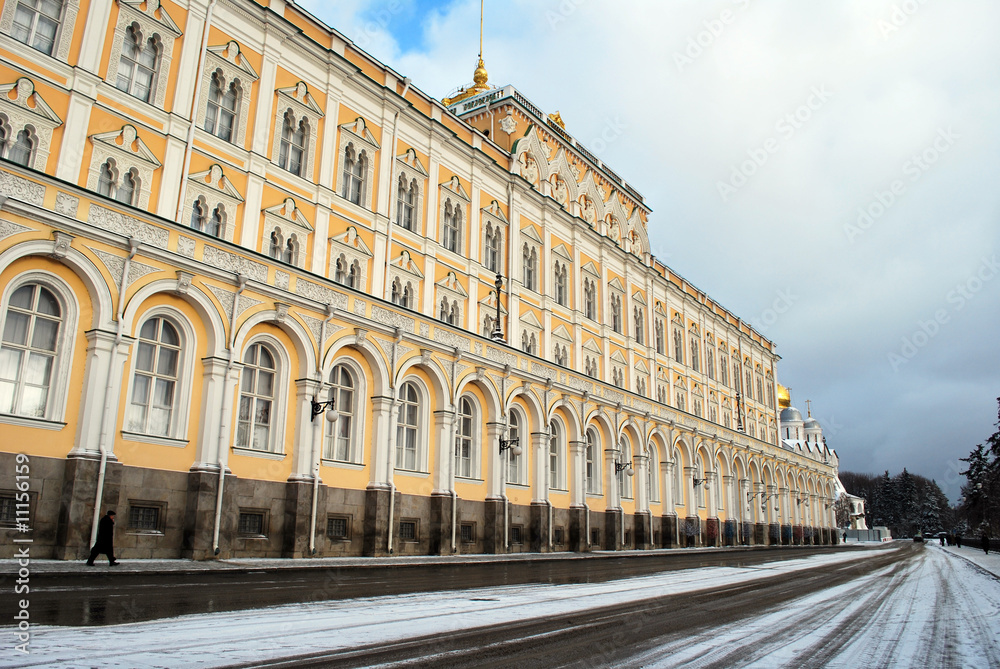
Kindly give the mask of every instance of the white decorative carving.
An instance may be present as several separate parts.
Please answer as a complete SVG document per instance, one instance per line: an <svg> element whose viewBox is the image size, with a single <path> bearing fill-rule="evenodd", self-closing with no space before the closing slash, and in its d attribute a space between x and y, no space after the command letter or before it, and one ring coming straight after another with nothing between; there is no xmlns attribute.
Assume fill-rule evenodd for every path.
<svg viewBox="0 0 1000 669"><path fill-rule="evenodd" d="M419 328L419 332L421 337L427 338L429 335L429 324L425 322L421 322Z"/></svg>
<svg viewBox="0 0 1000 669"><path fill-rule="evenodd" d="M124 266L124 258L120 256L98 249L92 247L88 247L101 261L107 268L114 280L114 285L120 285ZM133 259L130 263L130 269L126 287L146 275L151 273L160 271L160 269L137 261Z"/></svg>
<svg viewBox="0 0 1000 669"><path fill-rule="evenodd" d="M8 221L0 219L0 239L4 239L4 238L32 230L32 228Z"/></svg>
<svg viewBox="0 0 1000 669"><path fill-rule="evenodd" d="M88 216L88 222L97 227L133 238L141 242L158 248L167 249L169 238L168 230L154 226L139 220L105 208L96 204L91 204Z"/></svg>
<svg viewBox="0 0 1000 669"><path fill-rule="evenodd" d="M188 186L185 205L188 217L195 201L202 200L206 215L211 217L215 209L221 206L221 212L223 216L219 237L228 241L233 241L233 237L238 206L243 203L244 199L225 175L222 168L217 164L213 164L209 170L193 174L188 177Z"/></svg>
<svg viewBox="0 0 1000 669"><path fill-rule="evenodd" d="M361 288L367 286L369 263L373 255L369 248L358 234L355 226L350 226L343 234L335 236L329 239L334 245L331 249L330 257L329 276L336 276L336 269L337 261L342 259L348 268L356 262L360 271L360 276L355 279L355 288Z"/></svg>
<svg viewBox="0 0 1000 669"><path fill-rule="evenodd" d="M313 335L316 342L321 342L321 346L325 346L325 342L320 341L323 319L317 318L303 314L296 314L306 325ZM338 332L344 329L344 327L331 322L326 324L326 341L330 339Z"/></svg>
<svg viewBox="0 0 1000 669"><path fill-rule="evenodd" d="M275 90L277 97L277 103L275 109L274 125L276 136L280 137L286 114L289 115L292 125L297 128L304 117L308 125L309 135L303 163L300 168L300 176L311 181L315 159L319 121L325 115L318 105L304 82L300 81L294 86ZM279 163L281 141L277 140L273 142L271 161L275 164Z"/></svg>
<svg viewBox="0 0 1000 669"><path fill-rule="evenodd" d="M242 274L250 279L265 283L267 275L267 266L249 259L206 244L203 250L203 259L206 264L238 274Z"/></svg>
<svg viewBox="0 0 1000 669"><path fill-rule="evenodd" d="M92 135L89 139L93 145L90 168L88 173L87 190L98 191L102 167L106 164L110 165L113 183L111 197L122 182L126 173L131 172L136 182L137 194L133 195L134 201L129 203L141 209L147 209L151 190L153 172L160 167L161 163L138 135L135 126L126 123L120 130Z"/></svg>
<svg viewBox="0 0 1000 669"><path fill-rule="evenodd" d="M33 204L39 205L43 204L45 192L45 187L40 184L36 183L2 170L0 170L0 191L5 197Z"/></svg>
<svg viewBox="0 0 1000 669"><path fill-rule="evenodd" d="M63 4L62 15L53 47L52 57L64 62L67 60L75 26L75 22L79 9L79 0L65 0ZM16 10L19 3L15 2L5 2L0 17L0 32L10 35Z"/></svg>
<svg viewBox="0 0 1000 669"><path fill-rule="evenodd" d="M275 287L284 290L288 290L289 287L290 275L286 272L279 270L275 271Z"/></svg>
<svg viewBox="0 0 1000 669"><path fill-rule="evenodd" d="M206 66L203 72L201 87L202 93L197 114L197 127L204 127L204 124L211 85L213 75L219 77L222 88L227 91L234 82L239 91L238 107L235 127L230 141L237 146L245 145L247 122L250 113L252 83L259 78L253 67L243 55L237 42L231 41L224 45L208 47Z"/></svg>
<svg viewBox="0 0 1000 669"><path fill-rule="evenodd" d="M213 293L222 305L228 319L233 319L233 307L234 299L236 295L235 291L230 291L224 288L212 285L207 285L208 289ZM261 304L261 301L241 294L239 305L236 315L238 316L251 307Z"/></svg>
<svg viewBox="0 0 1000 669"><path fill-rule="evenodd" d="M348 298L345 294L303 279L299 277L296 282L295 293L313 300L322 304L331 304L336 308L347 309Z"/></svg>
<svg viewBox="0 0 1000 669"><path fill-rule="evenodd" d="M271 234L277 232L279 247L283 247L288 241L294 238L296 246L295 254L292 264L306 270L306 255L307 241L314 229L292 198L286 198L282 203L264 210L265 224L262 229L261 248L261 254L271 254Z"/></svg>
<svg viewBox="0 0 1000 669"><path fill-rule="evenodd" d="M401 328L405 332L413 332L415 321L411 318L394 311L392 311L378 305L373 305L371 314L371 318L376 321L388 325Z"/></svg>
<svg viewBox="0 0 1000 669"><path fill-rule="evenodd" d="M357 117L353 122L339 126L340 131L340 141L337 157L336 182L335 190L338 195L343 195L343 166L348 145L352 145L357 159L364 153L366 169L363 179L361 202L361 206L371 210L371 199L374 183L374 175L376 155L380 147L374 136L367 127L365 120L361 117Z"/></svg>
<svg viewBox="0 0 1000 669"><path fill-rule="evenodd" d="M443 328L435 327L433 340L459 349L464 352L469 351L469 340Z"/></svg>
<svg viewBox="0 0 1000 669"><path fill-rule="evenodd" d="M494 361L511 365L516 365L518 361L517 356L503 350L490 346L486 346L486 357Z"/></svg>
<svg viewBox="0 0 1000 669"><path fill-rule="evenodd" d="M355 299L354 304L354 313L357 315L364 316L366 311L366 302L363 300Z"/></svg>
<svg viewBox="0 0 1000 669"><path fill-rule="evenodd" d="M193 257L194 255L196 243L194 239L179 235L177 242L177 252L182 255L189 257Z"/></svg>
<svg viewBox="0 0 1000 669"><path fill-rule="evenodd" d="M61 214L72 218L76 218L79 204L79 198L62 192L58 192L56 198L54 210Z"/></svg>
<svg viewBox="0 0 1000 669"><path fill-rule="evenodd" d="M507 114L509 115L500 120L500 126L502 131L507 134L510 135L516 131L517 125L516 121L511 114Z"/></svg>

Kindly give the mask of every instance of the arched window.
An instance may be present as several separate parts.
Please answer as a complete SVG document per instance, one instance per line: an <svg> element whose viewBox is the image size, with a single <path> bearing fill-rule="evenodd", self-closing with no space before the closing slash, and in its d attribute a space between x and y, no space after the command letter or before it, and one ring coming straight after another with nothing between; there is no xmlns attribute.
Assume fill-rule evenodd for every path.
<svg viewBox="0 0 1000 669"><path fill-rule="evenodd" d="M626 472L623 470L618 472L618 480L622 497L630 499L633 497L632 477L629 477ZM630 465L632 464L632 455L630 443L627 438L623 435L620 440L619 445L619 462Z"/></svg>
<svg viewBox="0 0 1000 669"><path fill-rule="evenodd" d="M282 128L279 153L279 165L293 174L300 176L304 176L306 141L308 133L308 121L304 118L296 124L294 116L290 110L285 113Z"/></svg>
<svg viewBox="0 0 1000 669"><path fill-rule="evenodd" d="M226 141L231 141L235 124L238 99L238 81L233 81L227 88L220 70L212 75L206 112L204 127L206 131Z"/></svg>
<svg viewBox="0 0 1000 669"><path fill-rule="evenodd" d="M563 306L567 305L568 293L568 272L566 264L557 262L555 264L554 274L555 292L555 299L557 303Z"/></svg>
<svg viewBox="0 0 1000 669"><path fill-rule="evenodd" d="M660 319L656 319L654 328L655 330L655 346L657 354L665 354L665 348L664 325L663 321Z"/></svg>
<svg viewBox="0 0 1000 669"><path fill-rule="evenodd" d="M324 458L344 462L355 462L353 443L353 437L355 405L355 383L352 373L345 364L339 364L334 367L330 376L330 393L329 398L334 401L334 407L340 418L334 423L325 420L326 432L324 447Z"/></svg>
<svg viewBox="0 0 1000 669"><path fill-rule="evenodd" d="M515 455L512 448L504 451L508 458L508 467L507 482L515 484L522 484L524 475L523 471L522 462L523 455ZM520 438L521 434L520 429L521 421L517 411L512 410L509 415L508 422L508 439L512 440L518 440L519 445L523 451L527 451L527 444L520 444Z"/></svg>
<svg viewBox="0 0 1000 669"><path fill-rule="evenodd" d="M550 489L562 489L563 475L561 445L561 437L559 427L557 422L551 421L549 431L549 485Z"/></svg>
<svg viewBox="0 0 1000 669"><path fill-rule="evenodd" d="M595 429L591 428L586 433L585 473L586 489L587 493L594 494L600 494L601 471L600 468L601 456L599 444L600 442Z"/></svg>
<svg viewBox="0 0 1000 669"><path fill-rule="evenodd" d="M167 437L171 434L181 354L181 341L177 328L167 319L160 317L148 319L141 327L138 339L131 397L128 418L128 430L136 433Z"/></svg>
<svg viewBox="0 0 1000 669"><path fill-rule="evenodd" d="M109 197L111 197L114 189L115 179L115 173L112 166L113 162L109 160L102 165L100 171L97 190L99 194Z"/></svg>
<svg viewBox="0 0 1000 669"><path fill-rule="evenodd" d="M118 202L129 205L133 204L136 187L136 178L134 172L130 170L124 173L117 187L115 198Z"/></svg>
<svg viewBox="0 0 1000 669"><path fill-rule="evenodd" d="M244 355L239 410L239 423L236 443L237 447L263 451L272 451L272 410L275 399L275 388L276 366L274 355L265 344L257 343L250 346Z"/></svg>
<svg viewBox="0 0 1000 669"><path fill-rule="evenodd" d="M457 430L455 438L455 468L456 476L467 478L472 478L474 474L474 450L473 445L474 415L473 404L467 397L463 397L460 402L460 407Z"/></svg>
<svg viewBox="0 0 1000 669"><path fill-rule="evenodd" d="M396 452L396 468L405 470L416 471L421 463L418 459L419 403L419 395L414 382L405 382L400 389L399 402L397 417Z"/></svg>
<svg viewBox="0 0 1000 669"><path fill-rule="evenodd" d="M58 31L63 2L59 0L20 0L17 4L11 28L11 36L23 43L48 55L52 55L56 36Z"/></svg>
<svg viewBox="0 0 1000 669"><path fill-rule="evenodd" d="M758 402L763 402L764 398L763 387L763 379L759 375L756 379L756 398Z"/></svg>
<svg viewBox="0 0 1000 669"><path fill-rule="evenodd" d="M200 198L193 201L191 214L190 227L195 230L204 231L207 222L206 219L206 207L203 199Z"/></svg>
<svg viewBox="0 0 1000 669"><path fill-rule="evenodd" d="M461 237L462 212L460 206L453 206L449 197L445 203L443 218L442 241L443 246L448 250L457 253L460 251Z"/></svg>
<svg viewBox="0 0 1000 669"><path fill-rule="evenodd" d="M691 352L691 366L693 371L698 372L700 368L699 341L697 335L693 335L690 340Z"/></svg>
<svg viewBox="0 0 1000 669"><path fill-rule="evenodd" d="M673 331L674 347L675 357L676 361L682 364L684 359L683 348L683 335L679 327L674 327Z"/></svg>
<svg viewBox="0 0 1000 669"><path fill-rule="evenodd" d="M709 343L706 347L706 372L709 379L715 379L715 360L714 347Z"/></svg>
<svg viewBox="0 0 1000 669"><path fill-rule="evenodd" d="M276 229L270 234L269 257L280 260L282 253L282 239L280 230Z"/></svg>
<svg viewBox="0 0 1000 669"><path fill-rule="evenodd" d="M33 154L36 143L30 128L26 127L18 132L14 143L9 149L6 156L7 160L25 167L31 167Z"/></svg>
<svg viewBox="0 0 1000 669"><path fill-rule="evenodd" d="M633 312L634 324L634 336L637 343L644 346L644 310L636 305Z"/></svg>
<svg viewBox="0 0 1000 669"><path fill-rule="evenodd" d="M211 218L208 222L205 232L216 237L219 237L224 225L224 207L220 204L213 210Z"/></svg>
<svg viewBox="0 0 1000 669"><path fill-rule="evenodd" d="M729 364L728 361L728 357L724 355L720 355L719 364L720 379L720 383L725 386L729 386L729 381L728 368Z"/></svg>
<svg viewBox="0 0 1000 669"><path fill-rule="evenodd" d="M584 294L585 300L584 311L586 317L595 320L597 319L597 307L596 286L596 282L592 281L589 279L585 278L584 285Z"/></svg>
<svg viewBox="0 0 1000 669"><path fill-rule="evenodd" d="M396 304L404 308L410 308L411 304L411 289L409 281L404 287L398 277L393 280L391 288L391 301Z"/></svg>
<svg viewBox="0 0 1000 669"><path fill-rule="evenodd" d="M289 264L295 264L298 253L298 242L295 234L292 234L286 242L282 251L281 260ZM353 282L351 284L353 287Z"/></svg>
<svg viewBox="0 0 1000 669"><path fill-rule="evenodd" d="M646 471L647 477L647 488L649 495L649 501L656 502L660 500L660 495L658 483L659 477L658 475L659 467L657 459L657 451L654 445L647 450L648 460Z"/></svg>
<svg viewBox="0 0 1000 669"><path fill-rule="evenodd" d="M537 250L533 247L529 247L528 244L524 244L522 250L522 267L523 271L522 276L522 282L525 287L532 290L536 290L537 266Z"/></svg>
<svg viewBox="0 0 1000 669"><path fill-rule="evenodd" d="M48 405L53 372L57 367L60 331L63 321L63 308L54 293L40 284L29 283L15 290L9 300L4 318L2 340L0 344L0 413L4 413L35 417L45 417Z"/></svg>
<svg viewBox="0 0 1000 669"><path fill-rule="evenodd" d="M345 150L342 184L342 197L357 205L362 204L363 194L364 176L366 159L364 150L358 154L355 150L353 144L349 143Z"/></svg>
<svg viewBox="0 0 1000 669"><path fill-rule="evenodd" d="M657 401L662 404L667 404L667 389L665 385L661 384L657 386Z"/></svg>
<svg viewBox="0 0 1000 669"><path fill-rule="evenodd" d="M613 294L611 297L611 302L612 330L617 333L622 333L623 329L622 318L622 303L621 296Z"/></svg>
<svg viewBox="0 0 1000 669"><path fill-rule="evenodd" d="M485 254L484 263L487 269L492 272L499 272L500 262L501 231L499 226L494 227L491 223L487 223L485 238Z"/></svg>
<svg viewBox="0 0 1000 669"><path fill-rule="evenodd" d="M408 188L405 174L401 175L398 184L398 191L396 223L400 226L407 230L413 231L415 226L415 215L417 195L417 184L416 180L412 180Z"/></svg>
<svg viewBox="0 0 1000 669"><path fill-rule="evenodd" d="M128 27L124 36L116 83L117 88L145 102L149 102L157 71L159 56L159 39L157 34L144 41L137 24Z"/></svg>

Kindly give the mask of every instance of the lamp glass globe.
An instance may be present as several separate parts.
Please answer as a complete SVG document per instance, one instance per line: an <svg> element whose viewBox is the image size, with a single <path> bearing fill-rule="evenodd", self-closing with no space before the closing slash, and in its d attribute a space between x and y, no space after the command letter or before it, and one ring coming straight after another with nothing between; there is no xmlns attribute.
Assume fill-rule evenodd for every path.
<svg viewBox="0 0 1000 669"><path fill-rule="evenodd" d="M332 409L328 409L325 415L327 421L331 423L336 423L339 418L339 413L336 409L330 408Z"/></svg>
<svg viewBox="0 0 1000 669"><path fill-rule="evenodd" d="M626 475L630 477L634 476L634 470L630 465L625 471Z"/></svg>
<svg viewBox="0 0 1000 669"><path fill-rule="evenodd" d="M518 445L516 445L511 448L512 453L515 457L520 456L522 452L522 448Z"/></svg>

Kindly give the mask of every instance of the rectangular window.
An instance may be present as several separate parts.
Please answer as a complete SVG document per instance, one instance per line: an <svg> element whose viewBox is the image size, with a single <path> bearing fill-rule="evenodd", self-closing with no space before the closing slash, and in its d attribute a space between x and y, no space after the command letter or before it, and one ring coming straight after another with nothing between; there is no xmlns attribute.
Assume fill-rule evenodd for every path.
<svg viewBox="0 0 1000 669"><path fill-rule="evenodd" d="M522 526L516 525L511 527L510 538L512 544L522 544Z"/></svg>
<svg viewBox="0 0 1000 669"><path fill-rule="evenodd" d="M264 512L244 512L240 511L238 525L238 534L242 536L261 537L266 537L266 518Z"/></svg>
<svg viewBox="0 0 1000 669"><path fill-rule="evenodd" d="M11 28L11 35L16 39L48 55L52 54L59 25L62 3L56 0L22 0L17 4Z"/></svg>
<svg viewBox="0 0 1000 669"><path fill-rule="evenodd" d="M626 531L624 535L624 540L623 545L626 547L631 546L631 533L630 531Z"/></svg>
<svg viewBox="0 0 1000 669"><path fill-rule="evenodd" d="M399 537L401 541L405 541L414 542L418 540L417 525L417 520L401 520L399 527Z"/></svg>
<svg viewBox="0 0 1000 669"><path fill-rule="evenodd" d="M160 525L162 505L138 504L129 504L128 526L128 530L137 532L150 533L158 533L163 532Z"/></svg>
<svg viewBox="0 0 1000 669"><path fill-rule="evenodd" d="M564 542L564 530L561 526L554 529L554 544L558 545L562 545Z"/></svg>
<svg viewBox="0 0 1000 669"><path fill-rule="evenodd" d="M339 539L344 540L349 539L349 518L342 516L329 516L327 526L327 536L332 539Z"/></svg>
<svg viewBox="0 0 1000 669"><path fill-rule="evenodd" d="M464 523L460 525L461 543L475 543L475 525L473 524Z"/></svg>
<svg viewBox="0 0 1000 669"><path fill-rule="evenodd" d="M16 498L14 493L4 493L0 495L0 526L7 527L15 526L17 520L16 511Z"/></svg>
<svg viewBox="0 0 1000 669"><path fill-rule="evenodd" d="M591 529L590 544L593 546L600 546L600 529Z"/></svg>

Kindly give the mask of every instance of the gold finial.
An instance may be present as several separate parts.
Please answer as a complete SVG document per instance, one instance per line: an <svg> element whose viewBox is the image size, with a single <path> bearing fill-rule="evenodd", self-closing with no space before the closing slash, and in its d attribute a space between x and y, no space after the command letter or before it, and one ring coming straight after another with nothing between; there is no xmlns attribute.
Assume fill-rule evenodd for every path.
<svg viewBox="0 0 1000 669"><path fill-rule="evenodd" d="M473 78L473 83L459 89L453 96L444 98L442 101L446 106L450 106L461 101L479 94L492 88L488 83L488 75L483 58L483 40L484 6L485 0L481 0L480 41L480 46L479 55Z"/></svg>
<svg viewBox="0 0 1000 669"><path fill-rule="evenodd" d="M790 401L790 389L778 384L778 401L779 409L783 409L787 408L791 406Z"/></svg>
<svg viewBox="0 0 1000 669"><path fill-rule="evenodd" d="M807 399L806 401L807 409L807 418L811 418L811 400Z"/></svg>
<svg viewBox="0 0 1000 669"><path fill-rule="evenodd" d="M565 131L565 124L563 120L559 111L548 115L548 119L557 125Z"/></svg>

